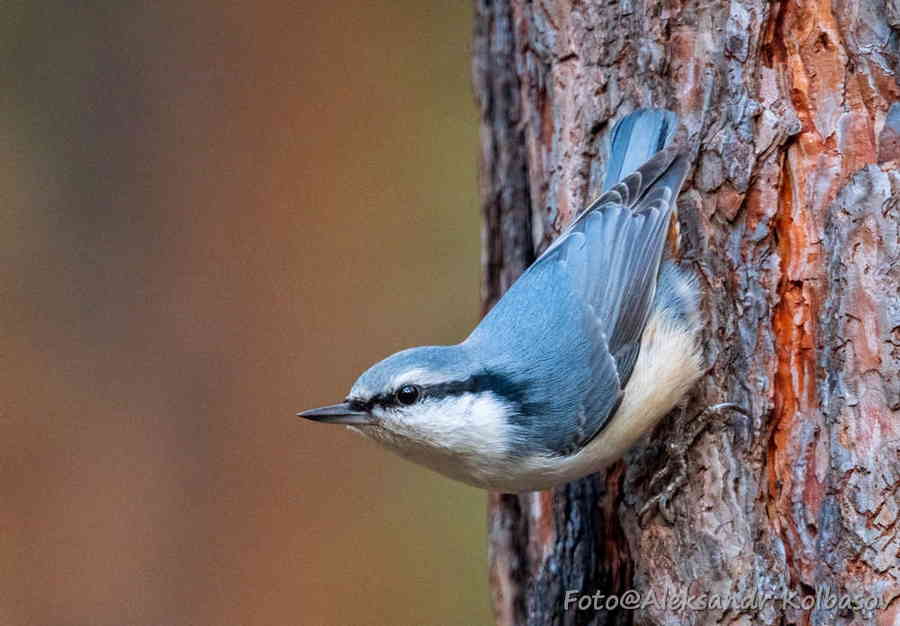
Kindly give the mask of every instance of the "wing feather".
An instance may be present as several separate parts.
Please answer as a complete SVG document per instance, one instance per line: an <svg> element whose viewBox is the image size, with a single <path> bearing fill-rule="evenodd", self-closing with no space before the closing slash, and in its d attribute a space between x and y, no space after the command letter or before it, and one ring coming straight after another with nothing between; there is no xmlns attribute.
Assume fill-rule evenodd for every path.
<svg viewBox="0 0 900 626"><path fill-rule="evenodd" d="M660 153L592 203L532 266L535 270L545 263L559 263L582 306L585 326L593 341L590 359L592 379L582 402L584 428L580 445L592 438L603 428L618 406L639 354L641 337L650 314L670 220L674 212L675 201L688 167L688 157L672 147Z"/></svg>

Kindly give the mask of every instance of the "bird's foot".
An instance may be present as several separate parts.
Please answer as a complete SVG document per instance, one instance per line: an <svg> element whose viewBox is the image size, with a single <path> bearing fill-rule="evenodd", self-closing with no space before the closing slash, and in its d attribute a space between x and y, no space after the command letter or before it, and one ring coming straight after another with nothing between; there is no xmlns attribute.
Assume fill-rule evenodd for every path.
<svg viewBox="0 0 900 626"><path fill-rule="evenodd" d="M638 513L642 527L655 507L665 521L670 525L674 524L675 516L671 506L671 501L680 488L687 482L687 473L686 452L711 424L724 421L724 411L732 410L749 417L749 411L741 406L734 403L727 402L708 406L686 424L685 419L686 409L682 409L678 431L688 430L688 434L668 443L669 463L655 473L647 489L654 495L646 501ZM657 489L657 485L670 473L672 477L662 489Z"/></svg>

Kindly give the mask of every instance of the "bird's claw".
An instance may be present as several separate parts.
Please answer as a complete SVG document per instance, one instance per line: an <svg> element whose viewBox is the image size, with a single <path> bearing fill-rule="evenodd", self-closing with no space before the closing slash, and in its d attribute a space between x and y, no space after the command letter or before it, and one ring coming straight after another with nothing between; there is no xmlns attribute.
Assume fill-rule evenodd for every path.
<svg viewBox="0 0 900 626"><path fill-rule="evenodd" d="M644 526L649 515L655 507L669 525L673 525L675 517L671 507L671 499L687 480L685 461L682 453L676 452L675 456L671 457L679 467L673 478L661 489L655 490L656 485L670 472L671 468L668 464L656 472L649 483L648 490L656 493L646 501L639 512L639 519ZM670 445L674 452L675 445Z"/></svg>
<svg viewBox="0 0 900 626"><path fill-rule="evenodd" d="M705 419L712 415L718 416L720 421L723 416L723 411L732 410L749 417L749 411L738 404L726 402L708 406L690 420L691 432L685 437L681 437L669 444L670 458L669 462L654 474L648 486L648 491L655 492L643 505L638 514L641 525L644 526L655 507L668 525L674 525L675 517L671 502L675 494L687 481L686 451L706 429L713 420ZM657 491L655 487L664 477L672 472L672 477L666 486ZM683 408L680 421L684 421L685 410Z"/></svg>

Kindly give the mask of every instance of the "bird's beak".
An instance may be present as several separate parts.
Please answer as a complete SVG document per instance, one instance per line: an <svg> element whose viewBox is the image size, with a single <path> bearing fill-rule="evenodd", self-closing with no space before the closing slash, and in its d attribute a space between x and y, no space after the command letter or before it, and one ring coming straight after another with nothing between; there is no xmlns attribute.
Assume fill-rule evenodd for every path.
<svg viewBox="0 0 900 626"><path fill-rule="evenodd" d="M319 422L333 424L356 425L363 425L372 424L373 420L371 415L368 411L363 411L352 409L349 403L345 402L343 403L312 409L298 413L297 416Z"/></svg>

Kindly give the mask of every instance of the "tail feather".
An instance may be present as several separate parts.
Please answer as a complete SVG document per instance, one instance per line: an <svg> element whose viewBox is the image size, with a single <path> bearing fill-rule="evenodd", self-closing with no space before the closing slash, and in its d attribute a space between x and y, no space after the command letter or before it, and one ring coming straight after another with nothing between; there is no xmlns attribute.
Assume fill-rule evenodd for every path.
<svg viewBox="0 0 900 626"><path fill-rule="evenodd" d="M612 131L606 177L604 183L603 190L607 191L637 169L657 153L668 145L677 127L678 119L676 113L663 109L638 109L617 122Z"/></svg>
<svg viewBox="0 0 900 626"><path fill-rule="evenodd" d="M660 151L670 146L678 124L677 114L664 109L638 109L620 120L614 127L611 136L604 190L608 190L625 179L638 168ZM683 180L688 163L687 157L683 154L678 158L682 161L663 175L662 187L671 187L676 197ZM670 219L667 238L667 249L671 255L678 256L680 247L678 219ZM674 201L671 210L676 210Z"/></svg>

